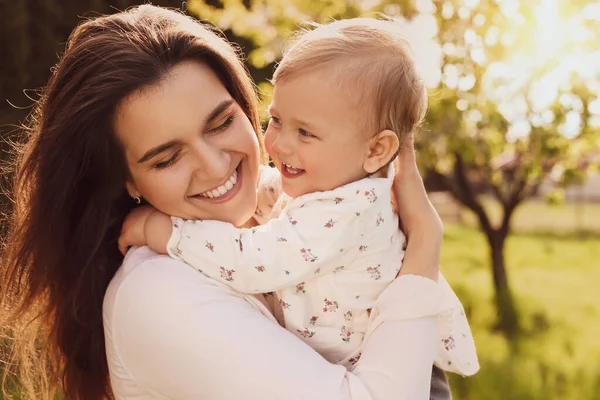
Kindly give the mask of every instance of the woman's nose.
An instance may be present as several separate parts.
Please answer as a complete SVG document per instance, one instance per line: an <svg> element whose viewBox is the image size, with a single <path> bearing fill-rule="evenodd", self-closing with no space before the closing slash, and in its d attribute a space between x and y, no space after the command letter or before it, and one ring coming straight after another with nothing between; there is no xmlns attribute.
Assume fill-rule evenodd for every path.
<svg viewBox="0 0 600 400"><path fill-rule="evenodd" d="M211 179L220 180L228 174L233 166L231 166L231 156L226 150L220 147L204 143L196 148L194 152L194 173L197 178L202 179Z"/></svg>

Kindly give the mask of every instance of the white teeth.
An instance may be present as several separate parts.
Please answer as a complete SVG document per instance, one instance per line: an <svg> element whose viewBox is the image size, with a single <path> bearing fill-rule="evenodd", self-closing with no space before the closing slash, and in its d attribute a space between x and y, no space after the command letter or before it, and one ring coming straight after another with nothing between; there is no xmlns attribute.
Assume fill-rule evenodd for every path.
<svg viewBox="0 0 600 400"><path fill-rule="evenodd" d="M226 182L222 185L214 189L205 192L200 194L202 197L211 198L217 198L225 194L232 189L237 182L237 171L236 169Z"/></svg>
<svg viewBox="0 0 600 400"><path fill-rule="evenodd" d="M293 167L291 165L284 163L282 163L288 173L292 175L295 175L305 170L302 169Z"/></svg>

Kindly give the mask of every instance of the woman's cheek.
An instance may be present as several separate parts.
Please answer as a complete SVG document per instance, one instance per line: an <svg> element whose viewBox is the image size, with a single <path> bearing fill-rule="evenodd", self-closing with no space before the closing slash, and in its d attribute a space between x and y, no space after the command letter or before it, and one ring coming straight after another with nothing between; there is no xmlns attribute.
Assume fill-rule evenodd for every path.
<svg viewBox="0 0 600 400"><path fill-rule="evenodd" d="M180 202L186 198L190 180L190 174L186 169L180 168L171 168L173 169L164 170L159 172L150 183L149 188L152 195L150 201L154 203L155 207L169 209L178 207Z"/></svg>

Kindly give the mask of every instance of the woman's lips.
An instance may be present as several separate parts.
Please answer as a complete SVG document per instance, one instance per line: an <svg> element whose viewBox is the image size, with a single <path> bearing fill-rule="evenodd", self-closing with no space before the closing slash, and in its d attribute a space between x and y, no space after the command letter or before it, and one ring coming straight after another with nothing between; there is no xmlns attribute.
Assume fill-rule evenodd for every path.
<svg viewBox="0 0 600 400"><path fill-rule="evenodd" d="M214 203L223 203L228 201L234 197L240 190L243 184L242 162L240 163L236 169L237 175L237 181L231 189L230 189L224 194L217 197L209 198L211 197L206 197L200 194L192 196L194 198L202 201L206 201Z"/></svg>

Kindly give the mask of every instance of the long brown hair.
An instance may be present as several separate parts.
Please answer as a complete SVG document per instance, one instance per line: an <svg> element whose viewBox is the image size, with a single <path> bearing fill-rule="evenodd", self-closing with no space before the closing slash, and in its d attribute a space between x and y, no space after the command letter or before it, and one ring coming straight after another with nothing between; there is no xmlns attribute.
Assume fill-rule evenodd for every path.
<svg viewBox="0 0 600 400"><path fill-rule="evenodd" d="M68 40L65 53L56 67L28 123L26 143L18 149L13 190L14 207L2 261L0 300L0 324L10 336L10 360L6 369L17 375L23 388L25 398L51 399L60 387L69 399L95 400L112 397L109 384L102 318L102 304L105 290L123 260L116 245L123 218L135 205L124 189L128 174L123 148L113 128L115 113L121 101L130 93L158 82L174 65L187 60L204 61L214 70L230 93L249 117L258 135L260 131L256 92L237 51L215 30L177 12L148 5L143 5L123 12L86 21L75 29ZM13 379L5 373L4 383Z"/></svg>

